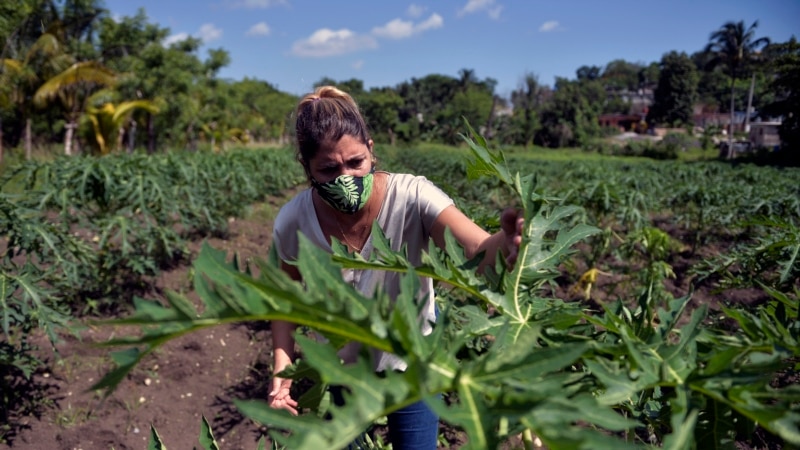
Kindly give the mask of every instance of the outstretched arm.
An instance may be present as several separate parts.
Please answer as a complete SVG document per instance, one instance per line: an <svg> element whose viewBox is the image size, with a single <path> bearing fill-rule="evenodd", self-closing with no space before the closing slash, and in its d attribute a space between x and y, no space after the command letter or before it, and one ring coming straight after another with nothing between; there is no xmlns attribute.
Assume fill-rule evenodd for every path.
<svg viewBox="0 0 800 450"><path fill-rule="evenodd" d="M521 243L523 220L520 212L513 209L505 209L500 217L501 230L494 234L490 234L481 228L454 206L450 206L441 212L434 223L431 234L438 247L444 248L445 229L449 228L456 239L464 248L467 257L472 258L482 252L486 253L479 267L479 271L483 271L484 267L494 265L499 250L505 259L507 266L511 267L515 264L519 247Z"/></svg>
<svg viewBox="0 0 800 450"><path fill-rule="evenodd" d="M282 378L275 376L293 363L294 357L294 348L295 342L293 336L296 326L295 324L283 321L272 321L271 326L273 349L273 370L271 386L268 396L268 403L272 408L281 409L285 409L297 416L297 402L290 395L290 391L292 380ZM297 268L286 263L282 263L282 269L290 275L293 279L298 280L301 278Z"/></svg>

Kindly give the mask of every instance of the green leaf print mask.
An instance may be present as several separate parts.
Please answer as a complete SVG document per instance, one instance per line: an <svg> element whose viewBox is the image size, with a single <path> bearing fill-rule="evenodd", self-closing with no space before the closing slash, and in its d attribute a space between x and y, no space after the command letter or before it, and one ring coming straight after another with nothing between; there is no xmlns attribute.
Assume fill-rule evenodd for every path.
<svg viewBox="0 0 800 450"><path fill-rule="evenodd" d="M360 210L367 202L372 192L375 168L373 166L369 174L363 177L358 177L350 175L341 175L331 181L324 183L320 183L311 177L311 183L313 187L324 201L334 208L342 212L349 214L353 214Z"/></svg>

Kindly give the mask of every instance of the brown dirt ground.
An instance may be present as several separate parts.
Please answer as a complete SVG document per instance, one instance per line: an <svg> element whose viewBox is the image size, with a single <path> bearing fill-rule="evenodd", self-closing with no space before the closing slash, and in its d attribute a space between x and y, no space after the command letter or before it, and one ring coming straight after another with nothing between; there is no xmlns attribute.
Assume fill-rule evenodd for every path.
<svg viewBox="0 0 800 450"><path fill-rule="evenodd" d="M57 347L59 357L50 350L44 338L39 339L43 357L49 362L48 367L34 374L33 384L46 389L46 395L38 414L20 418L19 427L10 437L10 445L0 444L0 449L118 450L147 448L152 423L168 449L191 449L198 446L202 414L208 419L222 449L255 449L260 436L266 434L266 429L241 416L231 403L232 398L266 398L269 360L268 327L264 324L217 326L171 341L146 358L119 386L108 398L102 399L100 395L86 390L101 377L109 367L108 350L92 346L91 342L100 342L123 331L108 327L90 328L81 333L81 339L66 334ZM270 243L271 225L259 221L233 220L228 239L208 239L211 246L245 258L263 257ZM188 292L190 286L189 267L184 265L162 273L154 282L153 292L146 298L160 298L165 291ZM193 256L199 251L201 242L193 242L190 246Z"/></svg>
<svg viewBox="0 0 800 450"><path fill-rule="evenodd" d="M49 364L34 375L27 387L39 395L34 402L38 408L13 418L13 427L6 437L8 443L0 444L0 449L35 450L129 450L147 448L150 426L154 425L168 449L199 449L198 439L202 414L207 418L222 449L255 449L259 439L268 430L239 415L231 399L266 399L271 354L269 328L266 323L215 327L174 340L148 357L123 381L115 392L105 399L87 389L103 375L110 366L107 350L91 346L121 332L110 327L86 329L80 339L67 335L57 346L59 358L50 350L46 340L40 337L41 355ZM237 220L230 221L230 233L226 239L209 239L210 245L246 259L264 257L270 243L271 224L262 220ZM184 265L162 273L154 282L150 298L160 298L168 290L188 293L191 297L188 265ZM688 293L690 280L684 274L693 262L689 255L679 255L673 263L677 276L668 287L675 296ZM717 306L720 297L710 285L701 287L693 296L693 302ZM753 290L726 293L747 304L763 300L763 294ZM450 442L463 443L463 434L444 426L442 432ZM503 448L520 448L520 442L514 439ZM199 250L201 242L192 242L191 249L194 256ZM602 286L615 280L600 277L598 284ZM286 199L272 199L274 207Z"/></svg>

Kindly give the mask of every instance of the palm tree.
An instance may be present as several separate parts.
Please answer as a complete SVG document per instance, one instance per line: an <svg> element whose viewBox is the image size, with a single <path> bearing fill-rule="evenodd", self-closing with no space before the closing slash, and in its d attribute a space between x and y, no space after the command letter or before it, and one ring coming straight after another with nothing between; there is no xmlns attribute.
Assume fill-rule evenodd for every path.
<svg viewBox="0 0 800 450"><path fill-rule="evenodd" d="M521 112L522 116L520 119L519 130L526 149L531 145L533 145L535 136L541 125L539 118L540 109L542 105L542 88L536 75L532 73L526 73L518 86L517 90L513 91L511 95L511 100L515 110Z"/></svg>
<svg viewBox="0 0 800 450"><path fill-rule="evenodd" d="M84 111L84 100L90 90L100 86L113 86L116 82L116 75L111 71L97 62L93 61L86 61L76 63L57 75L47 80L36 92L34 96L34 105L43 106L58 97L65 109L67 121L65 137L65 155L71 155L72 139L80 116Z"/></svg>
<svg viewBox="0 0 800 450"><path fill-rule="evenodd" d="M54 34L44 33L28 48L21 59L6 58L0 61L0 79L4 86L3 90L8 101L14 104L25 125L24 136L26 159L30 159L32 150L31 121L31 98L36 88L41 84L42 80L61 72L71 64L71 57L64 52L63 46Z"/></svg>
<svg viewBox="0 0 800 450"><path fill-rule="evenodd" d="M724 67L731 79L730 128L728 135L728 158L732 158L734 153L733 146L733 132L735 104L734 89L736 80L757 57L761 49L770 43L769 38L763 37L755 39L755 30L759 22L755 21L746 29L744 21L737 22L727 22L719 29L710 35L710 41L704 51L712 56L706 67L713 68L720 66Z"/></svg>
<svg viewBox="0 0 800 450"><path fill-rule="evenodd" d="M464 92L472 85L478 84L479 80L477 78L475 74L475 70L473 69L461 68L458 73L459 75L458 86L461 91Z"/></svg>
<svg viewBox="0 0 800 450"><path fill-rule="evenodd" d="M107 102L98 107L88 106L86 117L91 124L92 132L90 136L92 144L101 155L105 155L121 147L123 132L126 124L130 121L135 110L142 109L154 114L158 112L158 108L154 102L147 100L136 100L132 101L124 101L117 104ZM129 153L133 150L131 145L128 149Z"/></svg>
<svg viewBox="0 0 800 450"><path fill-rule="evenodd" d="M0 59L0 109L12 108L16 104L15 95L18 93L13 88L14 82L13 82L15 74L19 72L19 64L17 61ZM0 164L2 164L4 157L2 118L0 114Z"/></svg>

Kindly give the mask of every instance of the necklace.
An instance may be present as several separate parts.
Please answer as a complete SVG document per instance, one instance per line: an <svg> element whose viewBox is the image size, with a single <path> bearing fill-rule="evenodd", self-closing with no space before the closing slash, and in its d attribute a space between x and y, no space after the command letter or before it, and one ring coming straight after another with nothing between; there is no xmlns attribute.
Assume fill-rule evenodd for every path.
<svg viewBox="0 0 800 450"><path fill-rule="evenodd" d="M347 238L346 234L342 228L337 218L334 216L333 218L344 240L348 247L352 249L356 252L360 254L363 247L363 244L360 248L352 244ZM349 281L353 288L356 288L357 282L355 269L350 269L350 279ZM343 272L343 276L347 282L347 278L344 274L344 269Z"/></svg>
<svg viewBox="0 0 800 450"><path fill-rule="evenodd" d="M334 215L333 217L334 221L339 229L340 233L344 240L347 245L352 249L359 253L362 251L363 245L360 247L356 246L351 243L347 237L347 234L345 233L338 220Z"/></svg>

